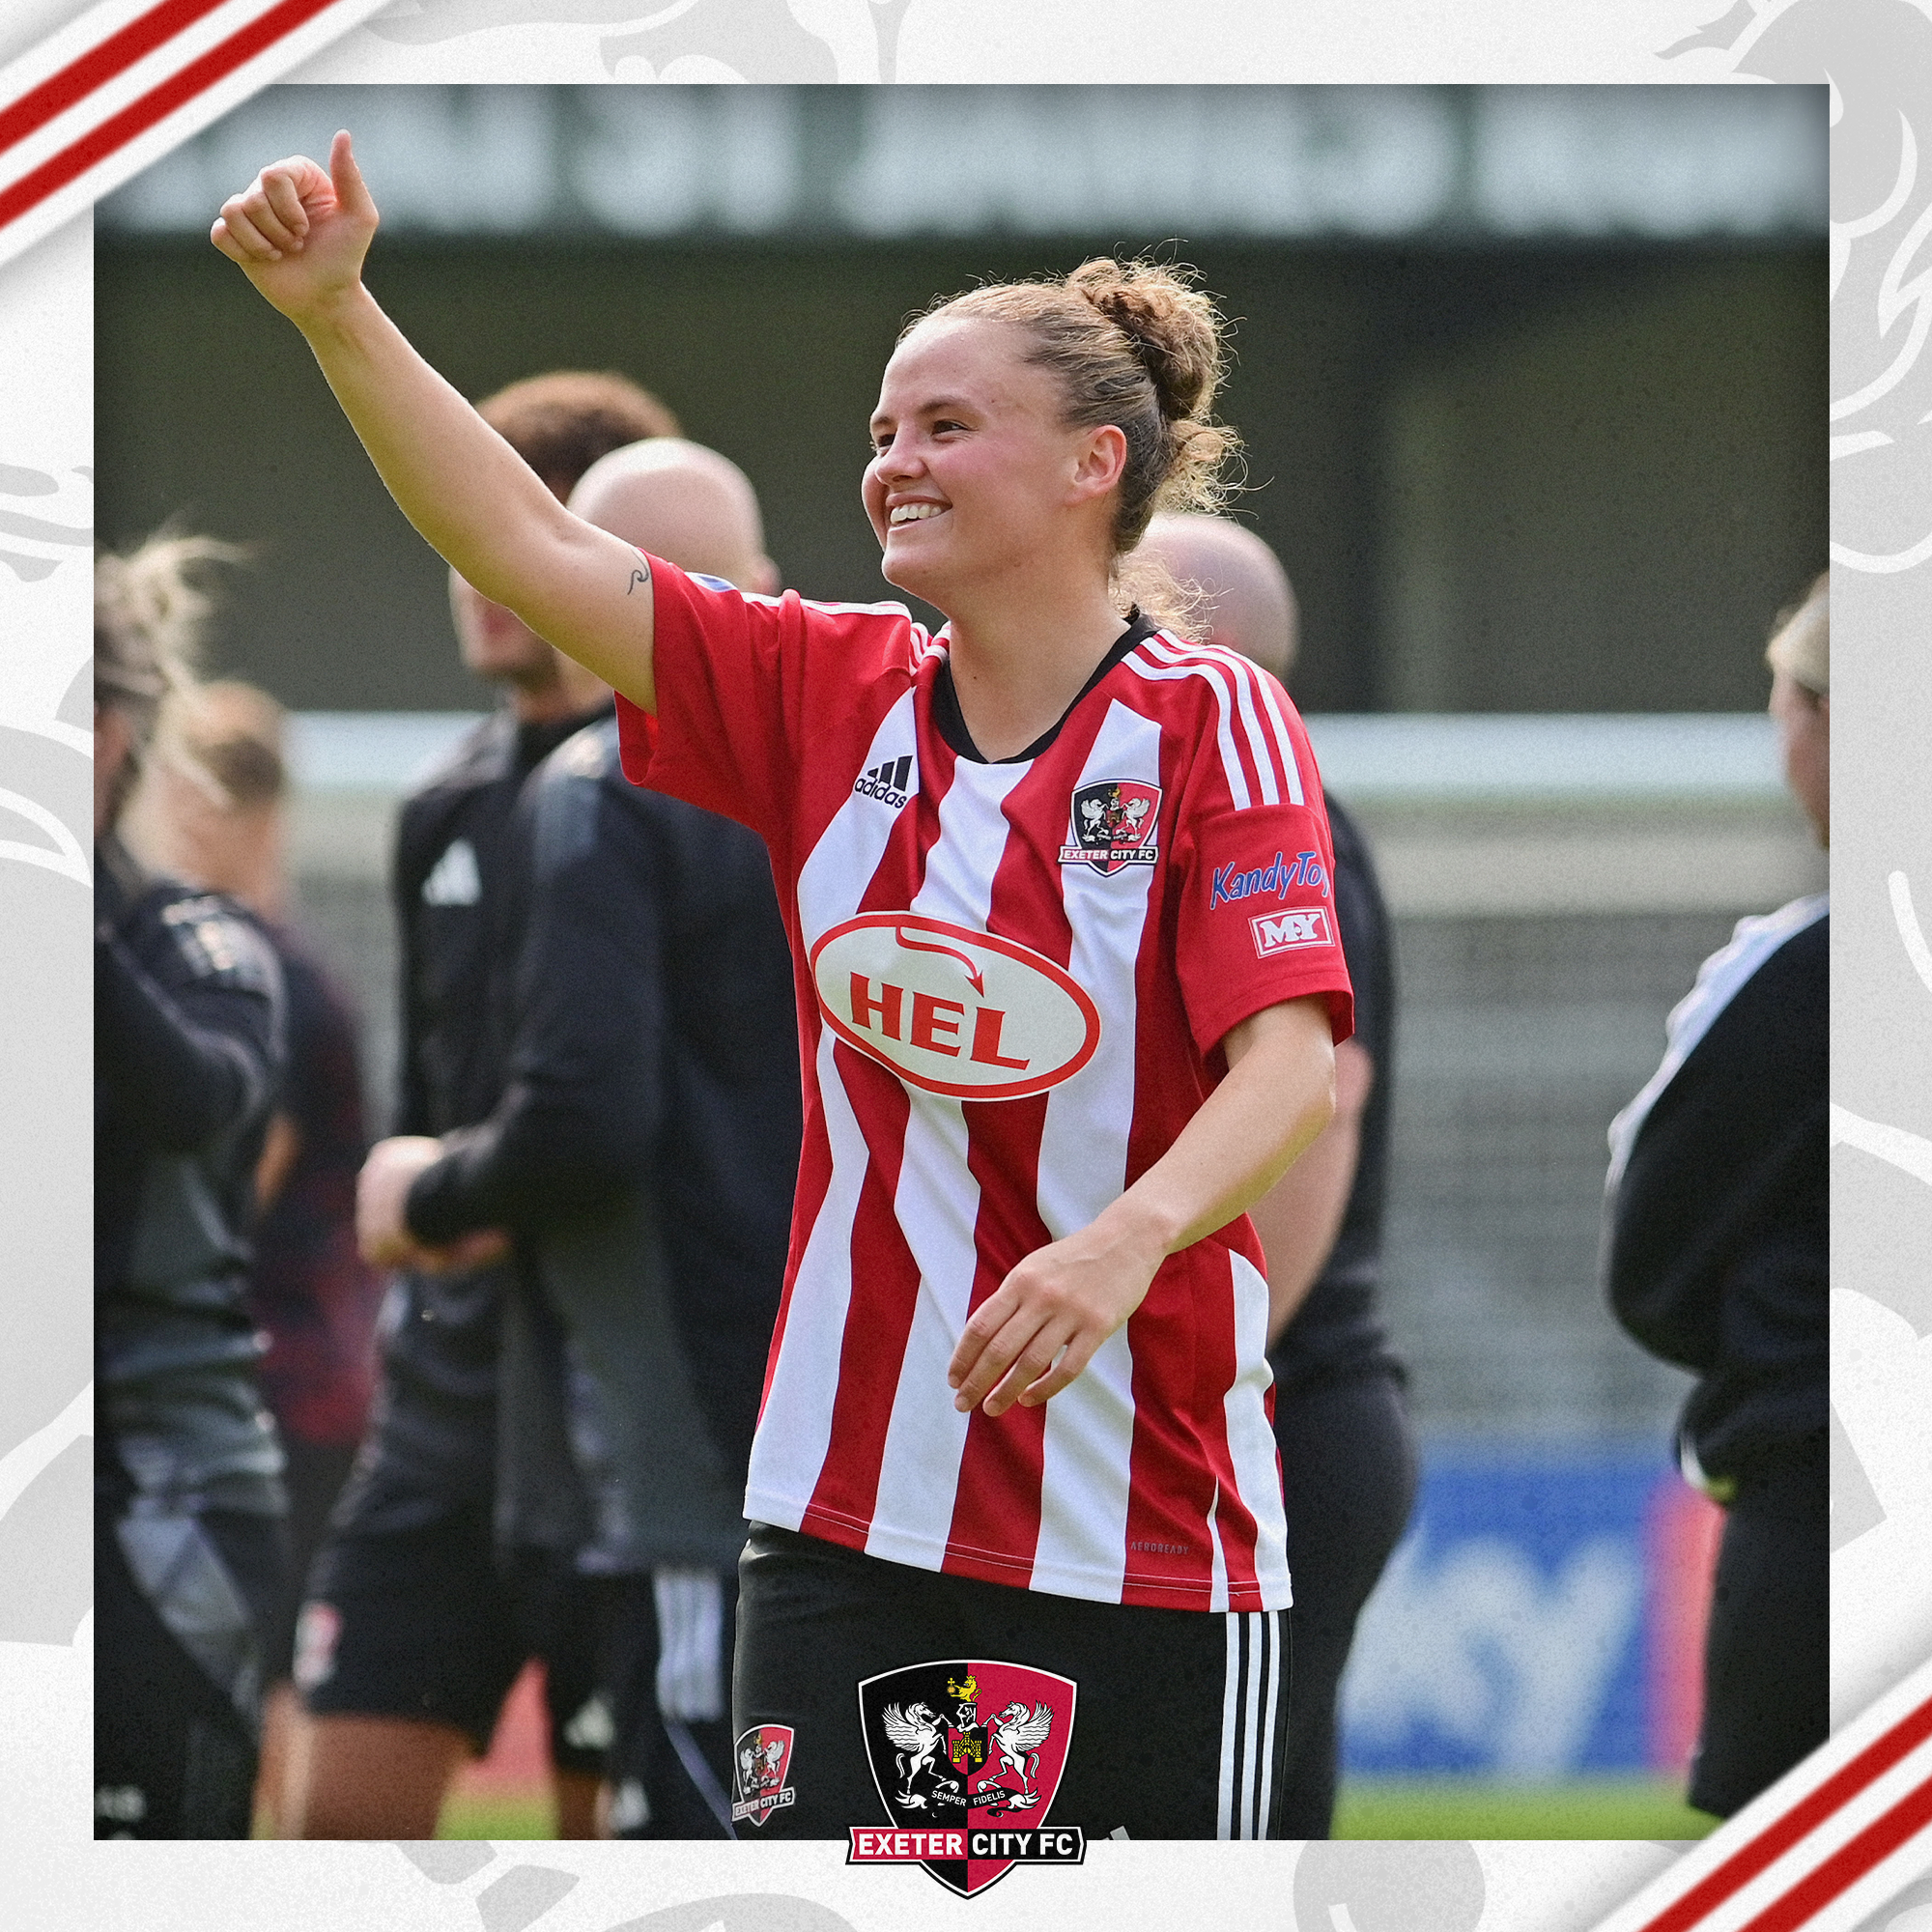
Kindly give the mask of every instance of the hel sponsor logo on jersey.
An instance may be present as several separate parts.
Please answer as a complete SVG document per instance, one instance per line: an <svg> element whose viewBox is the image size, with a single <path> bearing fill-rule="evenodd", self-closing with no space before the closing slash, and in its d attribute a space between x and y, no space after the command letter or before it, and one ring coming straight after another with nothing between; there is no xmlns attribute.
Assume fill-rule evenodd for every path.
<svg viewBox="0 0 1932 1932"><path fill-rule="evenodd" d="M1132 780L1100 781L1076 788L1071 797L1068 841L1059 852L1062 865L1085 863L1105 876L1130 865L1153 863L1159 854L1156 831L1161 791L1159 785Z"/></svg>
<svg viewBox="0 0 1932 1932"><path fill-rule="evenodd" d="M796 1791L785 1781L795 1735L790 1726L769 1724L749 1729L737 1738L734 1750L732 1820L762 1826L772 1811L795 1804Z"/></svg>
<svg viewBox="0 0 1932 1932"><path fill-rule="evenodd" d="M959 1099L1004 1100L1036 1094L1068 1080L1093 1059L1102 1025L1094 1001L1064 969L1043 955L1006 938L912 913L870 913L848 920L829 929L812 949L810 964L821 1010L837 1036L916 1087Z"/></svg>
<svg viewBox="0 0 1932 1932"><path fill-rule="evenodd" d="M1210 909L1263 893L1285 898L1295 886L1320 888L1323 898L1328 895L1325 870L1316 851L1308 850L1298 853L1294 862L1288 862L1279 850L1268 866L1241 871L1231 866L1216 867L1211 878Z"/></svg>
<svg viewBox="0 0 1932 1932"><path fill-rule="evenodd" d="M1070 1679L1021 1664L980 1661L925 1662L871 1677L859 1686L860 1719L867 1759L891 1826L851 1826L847 1863L917 1862L961 1897L981 1892L1017 1862L1082 1863L1085 1840L1080 1827L1048 1825L1048 1812L1064 1771L1072 1734L1076 1687Z"/></svg>
<svg viewBox="0 0 1932 1932"><path fill-rule="evenodd" d="M863 773L854 782L853 794L879 800L896 810L909 802L910 782L914 762L912 754L904 754L895 759L888 759Z"/></svg>
<svg viewBox="0 0 1932 1932"><path fill-rule="evenodd" d="M1326 910L1318 907L1253 916L1250 923L1258 954L1264 958L1285 951L1331 946L1334 942Z"/></svg>

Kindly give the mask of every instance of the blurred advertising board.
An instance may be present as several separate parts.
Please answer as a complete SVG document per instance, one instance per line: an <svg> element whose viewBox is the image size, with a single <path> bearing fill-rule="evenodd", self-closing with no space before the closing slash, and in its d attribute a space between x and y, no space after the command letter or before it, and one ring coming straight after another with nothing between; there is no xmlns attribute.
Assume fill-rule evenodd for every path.
<svg viewBox="0 0 1932 1932"><path fill-rule="evenodd" d="M1562 1444L1428 1447L1412 1523L1363 1614L1342 1692L1343 1768L1351 1775L1477 1774L1524 1782L1596 1773L1681 1772L1694 1743L1701 1693L1701 1647L1721 1512L1685 1484L1660 1449Z"/></svg>

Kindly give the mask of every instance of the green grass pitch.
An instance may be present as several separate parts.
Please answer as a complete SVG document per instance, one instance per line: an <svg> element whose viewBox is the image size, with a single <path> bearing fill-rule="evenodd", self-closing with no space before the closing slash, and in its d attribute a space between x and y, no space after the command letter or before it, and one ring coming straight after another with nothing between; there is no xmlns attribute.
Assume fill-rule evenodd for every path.
<svg viewBox="0 0 1932 1932"><path fill-rule="evenodd" d="M1626 1838L1679 1840L1704 1836L1717 1821L1683 1804L1678 1784L1648 1777L1603 1777L1545 1785L1509 1785L1469 1778L1409 1780L1359 1779L1343 1784L1334 1835L1354 1838L1429 1839ZM554 1812L546 1798L520 1795L457 1796L444 1807L439 1836L501 1840L550 1837L554 1830Z"/></svg>

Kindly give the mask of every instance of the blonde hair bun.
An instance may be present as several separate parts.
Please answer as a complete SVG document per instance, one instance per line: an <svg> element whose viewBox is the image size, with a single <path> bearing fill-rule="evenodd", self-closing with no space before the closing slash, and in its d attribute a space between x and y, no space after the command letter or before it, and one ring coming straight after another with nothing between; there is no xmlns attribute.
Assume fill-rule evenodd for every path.
<svg viewBox="0 0 1932 1932"><path fill-rule="evenodd" d="M1169 269L1140 260L1123 264L1110 257L1089 259L1066 277L1065 286L1085 298L1125 335L1153 384L1163 415L1173 422L1208 412L1222 377L1225 361L1220 336L1221 322L1209 298Z"/></svg>

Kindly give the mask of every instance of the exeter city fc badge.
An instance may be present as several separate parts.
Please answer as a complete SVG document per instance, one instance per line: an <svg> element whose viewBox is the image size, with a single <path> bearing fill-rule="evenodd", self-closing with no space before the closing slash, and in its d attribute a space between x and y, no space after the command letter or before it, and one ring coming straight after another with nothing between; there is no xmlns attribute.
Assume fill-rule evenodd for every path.
<svg viewBox="0 0 1932 1932"><path fill-rule="evenodd" d="M1014 1863L1084 1863L1084 1833L1080 1827L1050 1825L1047 1817L1071 1741L1076 1687L1070 1679L1016 1663L976 1661L925 1662L869 1678L859 1686L860 1718L870 1769L890 1825L851 1827L848 1863L917 1862L958 1895L971 1897L999 1880Z"/></svg>
<svg viewBox="0 0 1932 1932"><path fill-rule="evenodd" d="M1133 779L1095 781L1076 788L1071 797L1068 841L1059 852L1062 865L1084 863L1107 876L1128 866L1153 863L1159 853L1156 833L1161 793L1159 785Z"/></svg>
<svg viewBox="0 0 1932 1932"><path fill-rule="evenodd" d="M786 1781L794 1736L790 1726L769 1724L750 1729L738 1737L734 1749L733 1799L731 1813L733 1822L762 1826L773 1810L793 1804L796 1791Z"/></svg>

